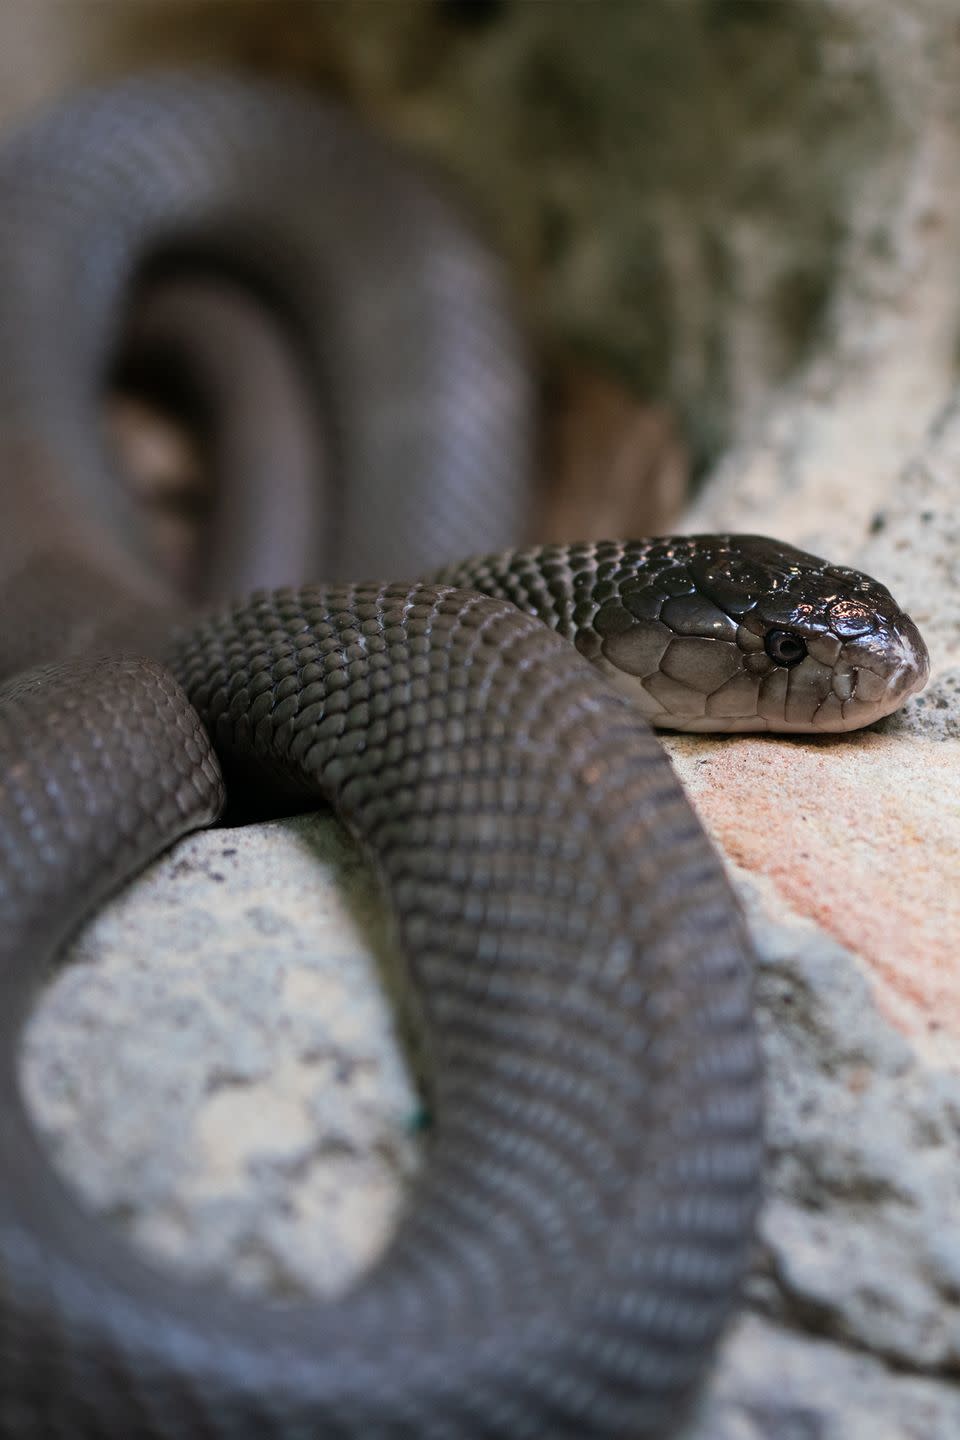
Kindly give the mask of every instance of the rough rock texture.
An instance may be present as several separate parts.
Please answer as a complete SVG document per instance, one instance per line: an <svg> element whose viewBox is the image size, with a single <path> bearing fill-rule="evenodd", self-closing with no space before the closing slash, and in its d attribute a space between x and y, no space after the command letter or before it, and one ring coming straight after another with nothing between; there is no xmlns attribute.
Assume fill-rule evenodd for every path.
<svg viewBox="0 0 960 1440"><path fill-rule="evenodd" d="M784 906L777 880L735 870L761 958L758 1000L768 1071L768 1198L761 1221L757 1263L748 1288L749 1309L727 1341L696 1440L810 1436L814 1440L844 1440L852 1435L949 1439L960 1422L960 1303L957 1198L960 1193L960 1072L902 1033L883 1010L870 966Z"/></svg>
<svg viewBox="0 0 960 1440"><path fill-rule="evenodd" d="M186 1259L190 1269L284 1296L312 1286L333 1294L381 1249L419 1155L415 1138L423 1114L388 1001L403 989L370 872L338 826L325 817L202 834L187 840L88 927L27 1030L23 1055L25 1085L64 1171L75 1178L88 1202L123 1225L133 1240L165 1263Z"/></svg>
<svg viewBox="0 0 960 1440"><path fill-rule="evenodd" d="M758 999L769 1064L769 1194L745 1313L728 1340L692 1440L954 1440L960 1432L960 1000L960 462L960 29L953 0L817 0L791 4L701 0L601 7L480 4L473 24L431 5L354 6L25 4L0 13L0 72L6 107L144 56L261 57L273 68L322 79L456 166L513 252L530 309L548 343L575 348L681 412L700 464L717 461L688 523L772 531L880 575L920 622L933 654L931 686L906 711L868 734L817 740L676 738L669 750L741 886L762 956ZM51 987L25 1044L24 1081L55 1152L81 1189L153 1253L247 1287L337 1289L381 1244L414 1163L420 1107L351 919L378 914L361 862L326 818L188 840L80 940L80 958Z"/></svg>
<svg viewBox="0 0 960 1440"><path fill-rule="evenodd" d="M748 1315L731 1333L696 1440L733 1437L951 1437L960 1425L960 1062L960 982L955 939L960 918L960 421L956 389L960 208L957 204L957 27L932 44L934 7L913 6L900 27L880 25L873 38L899 112L900 150L865 175L853 194L845 251L816 352L714 472L688 518L691 527L768 529L882 576L926 633L934 668L927 692L869 734L806 744L772 738L694 746L684 738L669 742L676 766L745 887L762 958L760 1001L769 1064L770 1185ZM910 31L925 42L923 64L909 44Z"/></svg>

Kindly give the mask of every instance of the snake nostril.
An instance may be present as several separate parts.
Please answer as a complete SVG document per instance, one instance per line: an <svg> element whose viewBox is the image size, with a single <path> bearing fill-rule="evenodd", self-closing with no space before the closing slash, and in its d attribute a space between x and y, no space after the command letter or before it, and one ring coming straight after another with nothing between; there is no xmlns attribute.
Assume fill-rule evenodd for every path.
<svg viewBox="0 0 960 1440"><path fill-rule="evenodd" d="M767 654L778 664L788 668L794 666L804 659L807 653L806 643L799 637L787 631L774 629L767 633L764 644Z"/></svg>

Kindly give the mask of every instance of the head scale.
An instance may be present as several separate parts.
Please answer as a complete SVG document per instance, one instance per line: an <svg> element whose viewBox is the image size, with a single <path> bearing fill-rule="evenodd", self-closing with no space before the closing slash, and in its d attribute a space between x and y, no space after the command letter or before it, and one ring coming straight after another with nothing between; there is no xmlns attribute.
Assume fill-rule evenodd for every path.
<svg viewBox="0 0 960 1440"><path fill-rule="evenodd" d="M862 574L759 535L685 536L624 547L615 594L604 599L576 643L638 701L644 714L657 726L692 731L756 731L821 732L854 730L892 712L925 684L929 670L928 654L920 633L883 585ZM634 580L630 578L630 548L636 549Z"/></svg>

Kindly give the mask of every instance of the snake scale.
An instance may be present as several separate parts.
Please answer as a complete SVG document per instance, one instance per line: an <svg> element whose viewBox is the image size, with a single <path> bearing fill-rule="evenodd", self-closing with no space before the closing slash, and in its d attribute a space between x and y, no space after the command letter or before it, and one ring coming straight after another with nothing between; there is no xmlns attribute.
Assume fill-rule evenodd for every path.
<svg viewBox="0 0 960 1440"><path fill-rule="evenodd" d="M24 127L0 156L0 455L4 500L0 549L0 1436L204 1440L668 1436L683 1422L743 1275L760 1186L761 1108L748 938L722 870L645 719L686 729L850 728L893 710L926 676L924 644L881 585L759 537L707 536L510 551L527 505L530 385L496 265L430 182L333 107L241 79L156 75L82 95ZM268 1307L156 1272L80 1206L53 1171L24 1112L15 1069L19 1033L49 962L93 907L182 833L219 813L223 770L229 793L261 790L278 809L324 798L358 835L379 869L429 1022L436 1062L435 1120L425 1174L384 1257L342 1300ZM134 507L117 483L101 430L102 399L135 289L162 296L151 325L205 372L211 423L227 439L243 426L255 451L221 477L221 509L245 514L238 573L262 585L246 603L191 608L150 568ZM215 275L271 312L321 413L332 515L323 546L314 540L302 485L283 492L275 410L245 373L244 347L214 341L216 302L190 357L190 284L216 287ZM284 560L265 541L275 511L287 515L296 553ZM440 564L472 551L490 557L420 581Z"/></svg>

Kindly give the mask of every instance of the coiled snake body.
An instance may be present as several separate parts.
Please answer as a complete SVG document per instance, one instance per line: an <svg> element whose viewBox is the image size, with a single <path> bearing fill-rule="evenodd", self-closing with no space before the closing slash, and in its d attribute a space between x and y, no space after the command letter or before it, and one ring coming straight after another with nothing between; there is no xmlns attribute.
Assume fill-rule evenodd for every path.
<svg viewBox="0 0 960 1440"><path fill-rule="evenodd" d="M416 174L334 111L240 81L158 76L79 98L14 138L0 163L0 445L6 518L0 534L0 781L0 1435L7 1437L488 1437L668 1435L682 1417L738 1289L758 1196L760 1105L748 942L720 866L636 704L655 722L697 728L849 728L891 710L925 678L923 642L881 586L769 541L728 536L503 552L519 532L526 461L527 380L492 262ZM217 815L221 764L230 785L331 801L377 860L424 1003L436 1053L435 1127L426 1174L384 1259L343 1301L268 1308L156 1274L79 1206L53 1173L24 1114L16 1078L15 1045L45 964L92 906L181 833ZM326 412L329 446L345 481L327 554L303 541L286 579L326 573L330 585L268 592L195 620L149 572L98 432L99 400L132 286L168 283L187 266L208 282L215 266L271 304ZM246 515L240 574L278 584L265 518L310 498L278 499L268 451L223 503ZM493 553L430 582L349 583L346 574L414 576L469 550ZM243 358L232 354L213 375L230 390ZM583 655L634 693L625 697Z"/></svg>

